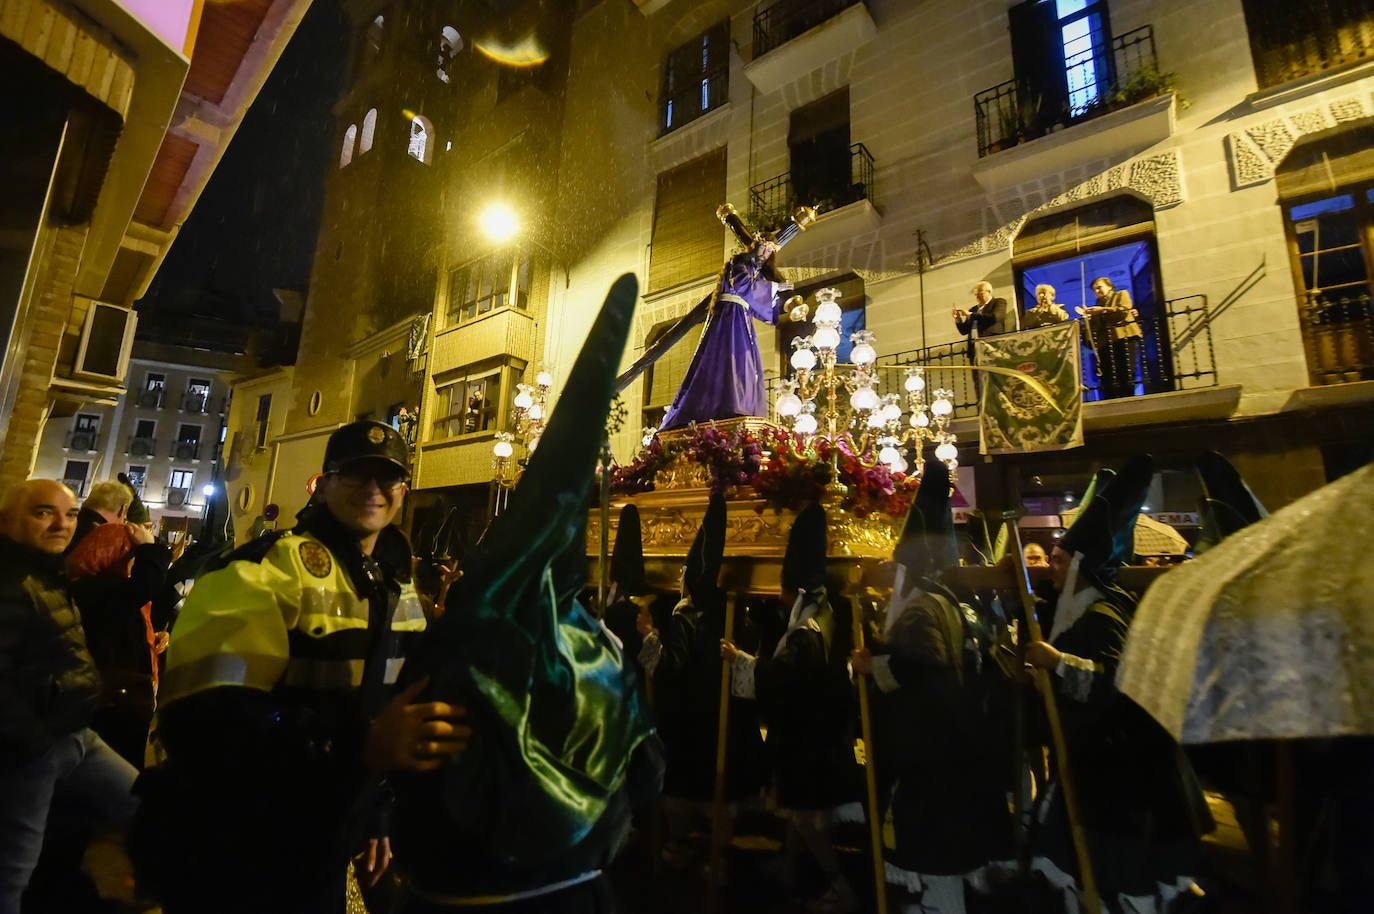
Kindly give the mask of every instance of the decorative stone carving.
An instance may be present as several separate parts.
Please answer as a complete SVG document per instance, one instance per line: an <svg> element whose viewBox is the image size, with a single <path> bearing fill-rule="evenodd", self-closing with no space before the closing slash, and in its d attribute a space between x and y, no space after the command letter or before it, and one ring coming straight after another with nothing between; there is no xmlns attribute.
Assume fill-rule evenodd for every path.
<svg viewBox="0 0 1374 914"><path fill-rule="evenodd" d="M1226 142L1235 189L1256 185L1272 179L1280 163L1303 137L1330 129L1334 126L1367 118L1374 114L1374 105L1357 95L1314 103L1310 106L1231 133Z"/></svg>

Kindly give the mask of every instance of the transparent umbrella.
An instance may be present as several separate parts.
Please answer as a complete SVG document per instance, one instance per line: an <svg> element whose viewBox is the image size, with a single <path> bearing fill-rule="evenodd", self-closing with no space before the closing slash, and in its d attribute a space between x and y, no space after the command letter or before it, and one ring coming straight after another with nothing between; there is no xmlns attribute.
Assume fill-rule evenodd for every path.
<svg viewBox="0 0 1374 914"><path fill-rule="evenodd" d="M1202 555L1167 573L1147 591L1136 613L1119 667L1118 685L1183 743L1374 734L1374 563L1369 560L1367 539L1351 532L1374 516L1374 464L1353 472L1236 533Z"/></svg>

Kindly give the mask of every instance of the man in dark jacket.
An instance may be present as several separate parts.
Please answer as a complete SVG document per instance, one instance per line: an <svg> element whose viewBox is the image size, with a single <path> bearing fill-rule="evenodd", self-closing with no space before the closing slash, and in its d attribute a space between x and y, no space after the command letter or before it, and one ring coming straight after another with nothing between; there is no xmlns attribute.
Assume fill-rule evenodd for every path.
<svg viewBox="0 0 1374 914"><path fill-rule="evenodd" d="M87 726L101 695L100 679L86 645L79 614L68 597L61 571L62 554L73 536L78 512L75 496L66 486L52 480L30 480L7 492L0 506L0 914L17 914L23 892L38 861L47 828L49 809L55 798L75 800L90 817L118 825L128 821L136 805L130 791L136 772Z"/></svg>

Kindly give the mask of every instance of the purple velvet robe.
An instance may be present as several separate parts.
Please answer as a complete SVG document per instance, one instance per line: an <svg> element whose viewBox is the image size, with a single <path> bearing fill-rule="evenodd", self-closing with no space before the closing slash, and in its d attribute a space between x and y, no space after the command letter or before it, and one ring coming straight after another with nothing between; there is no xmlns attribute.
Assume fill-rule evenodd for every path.
<svg viewBox="0 0 1374 914"><path fill-rule="evenodd" d="M750 253L741 253L732 258L726 270L714 311L709 317L683 381L660 426L661 430L683 427L691 423L745 416L760 417L767 415L767 403L762 364L753 319L776 325L781 310L780 285L768 279Z"/></svg>

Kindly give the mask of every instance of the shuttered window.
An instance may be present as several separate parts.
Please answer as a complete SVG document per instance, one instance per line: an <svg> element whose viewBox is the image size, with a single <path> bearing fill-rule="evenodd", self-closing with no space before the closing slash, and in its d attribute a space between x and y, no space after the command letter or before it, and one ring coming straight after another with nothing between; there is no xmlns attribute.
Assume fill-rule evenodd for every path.
<svg viewBox="0 0 1374 914"><path fill-rule="evenodd" d="M1266 88L1374 57L1374 0L1242 0L1258 84Z"/></svg>
<svg viewBox="0 0 1374 914"><path fill-rule="evenodd" d="M726 157L723 149L703 156L659 176L656 201L647 290L654 291L718 272L723 264L723 228L713 213L724 202Z"/></svg>

